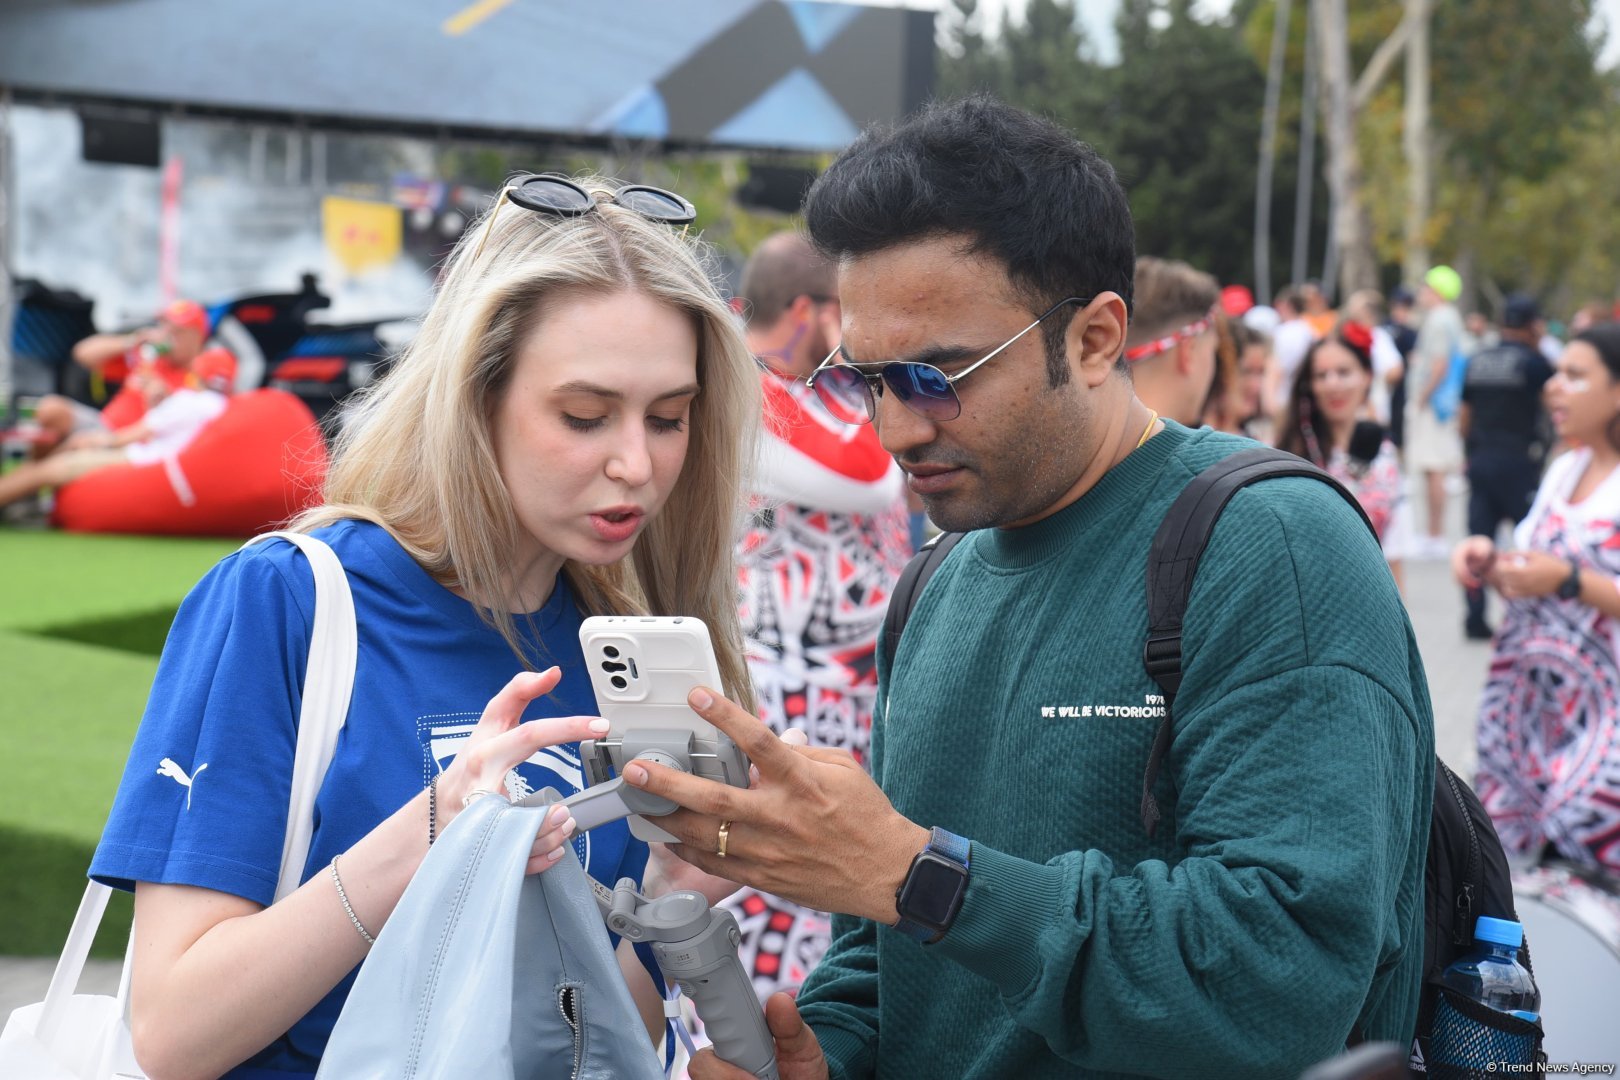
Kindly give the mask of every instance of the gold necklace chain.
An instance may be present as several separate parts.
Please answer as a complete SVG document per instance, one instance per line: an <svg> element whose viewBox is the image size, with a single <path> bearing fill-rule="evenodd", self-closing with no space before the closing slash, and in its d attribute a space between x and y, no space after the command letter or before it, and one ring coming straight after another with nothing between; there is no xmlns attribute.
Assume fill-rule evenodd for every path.
<svg viewBox="0 0 1620 1080"><path fill-rule="evenodd" d="M1159 414L1155 411L1150 409L1150 419L1137 445L1138 450L1143 446L1152 432L1154 425L1158 422Z"/></svg>

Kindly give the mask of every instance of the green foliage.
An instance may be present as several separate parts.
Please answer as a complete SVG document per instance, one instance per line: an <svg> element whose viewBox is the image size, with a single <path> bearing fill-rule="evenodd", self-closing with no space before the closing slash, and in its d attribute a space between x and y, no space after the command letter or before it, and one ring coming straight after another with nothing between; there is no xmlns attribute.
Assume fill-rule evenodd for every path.
<svg viewBox="0 0 1620 1080"><path fill-rule="evenodd" d="M1492 190L1508 176L1537 181L1568 159L1566 132L1571 122L1598 102L1600 95L1593 43L1584 35L1594 7L1589 0L1447 0L1437 5L1433 25L1433 107L1437 129L1445 134L1446 157L1453 167Z"/></svg>
<svg viewBox="0 0 1620 1080"><path fill-rule="evenodd" d="M1614 256L1620 249L1620 186L1613 181L1620 173L1620 112L1612 101L1572 123L1558 149L1564 164L1538 179L1515 177L1505 180L1493 212L1485 220L1479 236L1479 270L1503 292L1525 287L1540 292L1550 313L1567 315L1586 301L1620 294L1620 272Z"/></svg>
<svg viewBox="0 0 1620 1080"><path fill-rule="evenodd" d="M1121 13L1122 49L1132 40L1126 61L1108 72L1111 95L1110 122L1096 142L1115 164L1130 193L1140 252L1183 259L1225 281L1252 281L1253 208L1265 73L1254 61L1234 26L1198 22L1183 5L1171 5L1169 23L1158 30L1137 9L1149 6L1142 0L1131 0Z"/></svg>
<svg viewBox="0 0 1620 1080"><path fill-rule="evenodd" d="M939 71L942 98L986 90L1001 99L1054 118L1113 162L1131 199L1139 252L1184 259L1226 281L1252 281L1253 203L1265 72L1248 44L1244 29L1259 0L1243 0L1226 20L1203 22L1186 0L1124 0L1116 24L1124 63L1106 66L1098 61L1078 24L1073 0L1030 0L1022 25L1005 21L994 39L985 34L976 0L954 0L945 17L945 51ZM1274 221L1291 221L1294 173L1291 158L1280 152ZM1285 249L1277 243L1272 265L1279 265Z"/></svg>
<svg viewBox="0 0 1620 1080"><path fill-rule="evenodd" d="M946 98L980 89L1059 120L1114 162L1130 195L1140 251L1185 259L1227 281L1251 281L1255 184L1265 77L1277 0L1237 0L1224 20L1202 21L1189 0L1122 0L1117 20L1121 63L1101 65L1077 24L1075 0L1030 0L1023 23L1005 20L992 35L978 0L953 0L945 11L939 92ZM1593 70L1601 43L1585 37L1593 0L1437 0L1431 29L1432 107L1436 189L1426 238L1437 259L1461 259L1498 287L1612 296L1619 277L1613 221L1620 218L1619 94ZM1408 175L1403 149L1404 63L1398 58L1357 118L1365 198L1386 280L1394 283L1402 253ZM1292 0L1275 161L1271 257L1274 287L1289 275L1308 0ZM1358 75L1404 16L1405 0L1358 0L1348 5L1352 69ZM1313 268L1319 266L1326 228L1326 150L1318 146L1311 220Z"/></svg>

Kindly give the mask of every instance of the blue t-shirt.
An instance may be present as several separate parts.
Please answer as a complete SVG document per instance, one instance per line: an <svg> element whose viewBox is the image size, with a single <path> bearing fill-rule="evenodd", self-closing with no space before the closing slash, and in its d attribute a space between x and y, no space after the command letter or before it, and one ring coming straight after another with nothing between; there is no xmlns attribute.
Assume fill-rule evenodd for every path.
<svg viewBox="0 0 1620 1080"><path fill-rule="evenodd" d="M127 890L140 881L205 887L269 905L277 884L314 606L313 576L305 557L287 541L268 541L227 556L188 594L175 619L112 811L89 872L98 881ZM314 532L342 559L354 595L359 652L349 713L316 801L314 835L302 877L305 881L420 792L434 774L447 768L489 701L522 667L505 640L481 620L474 607L433 580L382 527L348 520ZM520 634L541 668L555 662L564 674L556 690L530 704L524 719L598 713L577 635L582 615L561 575L545 607L517 620ZM314 1072L353 981L352 973L287 1033L228 1076ZM611 886L621 876L641 880L649 852L622 820L574 837L572 846L591 877ZM568 796L584 786L576 743L543 750L518 769L522 793L550 785Z"/></svg>

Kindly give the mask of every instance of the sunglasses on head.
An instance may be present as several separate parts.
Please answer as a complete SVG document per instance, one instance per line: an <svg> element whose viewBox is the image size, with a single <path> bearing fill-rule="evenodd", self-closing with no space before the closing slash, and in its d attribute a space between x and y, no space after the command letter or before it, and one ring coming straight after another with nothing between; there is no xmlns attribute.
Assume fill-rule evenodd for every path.
<svg viewBox="0 0 1620 1080"><path fill-rule="evenodd" d="M961 405L955 384L1002 352L1057 311L1071 304L1088 305L1090 298L1072 297L1060 301L1004 343L965 369L950 376L933 365L919 362L899 361L860 366L838 362L842 346L834 350L806 381L833 414L848 423L865 424L876 418L878 398L887 390L912 412L934 422L954 420L961 414Z"/></svg>
<svg viewBox="0 0 1620 1080"><path fill-rule="evenodd" d="M595 194L572 180L558 174L544 173L527 175L503 189L489 218L476 254L480 253L504 200L533 212L562 217L578 217L595 210L602 201L631 211L646 219L663 224L686 226L698 216L695 207L679 194L649 185L628 185Z"/></svg>
<svg viewBox="0 0 1620 1080"><path fill-rule="evenodd" d="M1169 334L1126 350L1124 357L1127 363L1133 363L1166 352L1180 343L1197 337L1214 326L1214 313L1207 315L1175 330Z"/></svg>

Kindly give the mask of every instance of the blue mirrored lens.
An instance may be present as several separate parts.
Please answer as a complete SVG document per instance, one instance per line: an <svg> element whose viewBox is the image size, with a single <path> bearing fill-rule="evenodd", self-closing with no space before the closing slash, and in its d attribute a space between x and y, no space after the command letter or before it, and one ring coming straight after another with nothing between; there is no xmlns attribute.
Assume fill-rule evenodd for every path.
<svg viewBox="0 0 1620 1080"><path fill-rule="evenodd" d="M863 423L872 419L872 403L869 387L864 377L853 369L836 365L823 370L816 376L814 387L822 401L835 415L850 422Z"/></svg>
<svg viewBox="0 0 1620 1080"><path fill-rule="evenodd" d="M930 365L915 363L892 363L882 368L882 377L887 388L912 411L929 419L953 419L959 414L960 406L953 389L943 373Z"/></svg>

